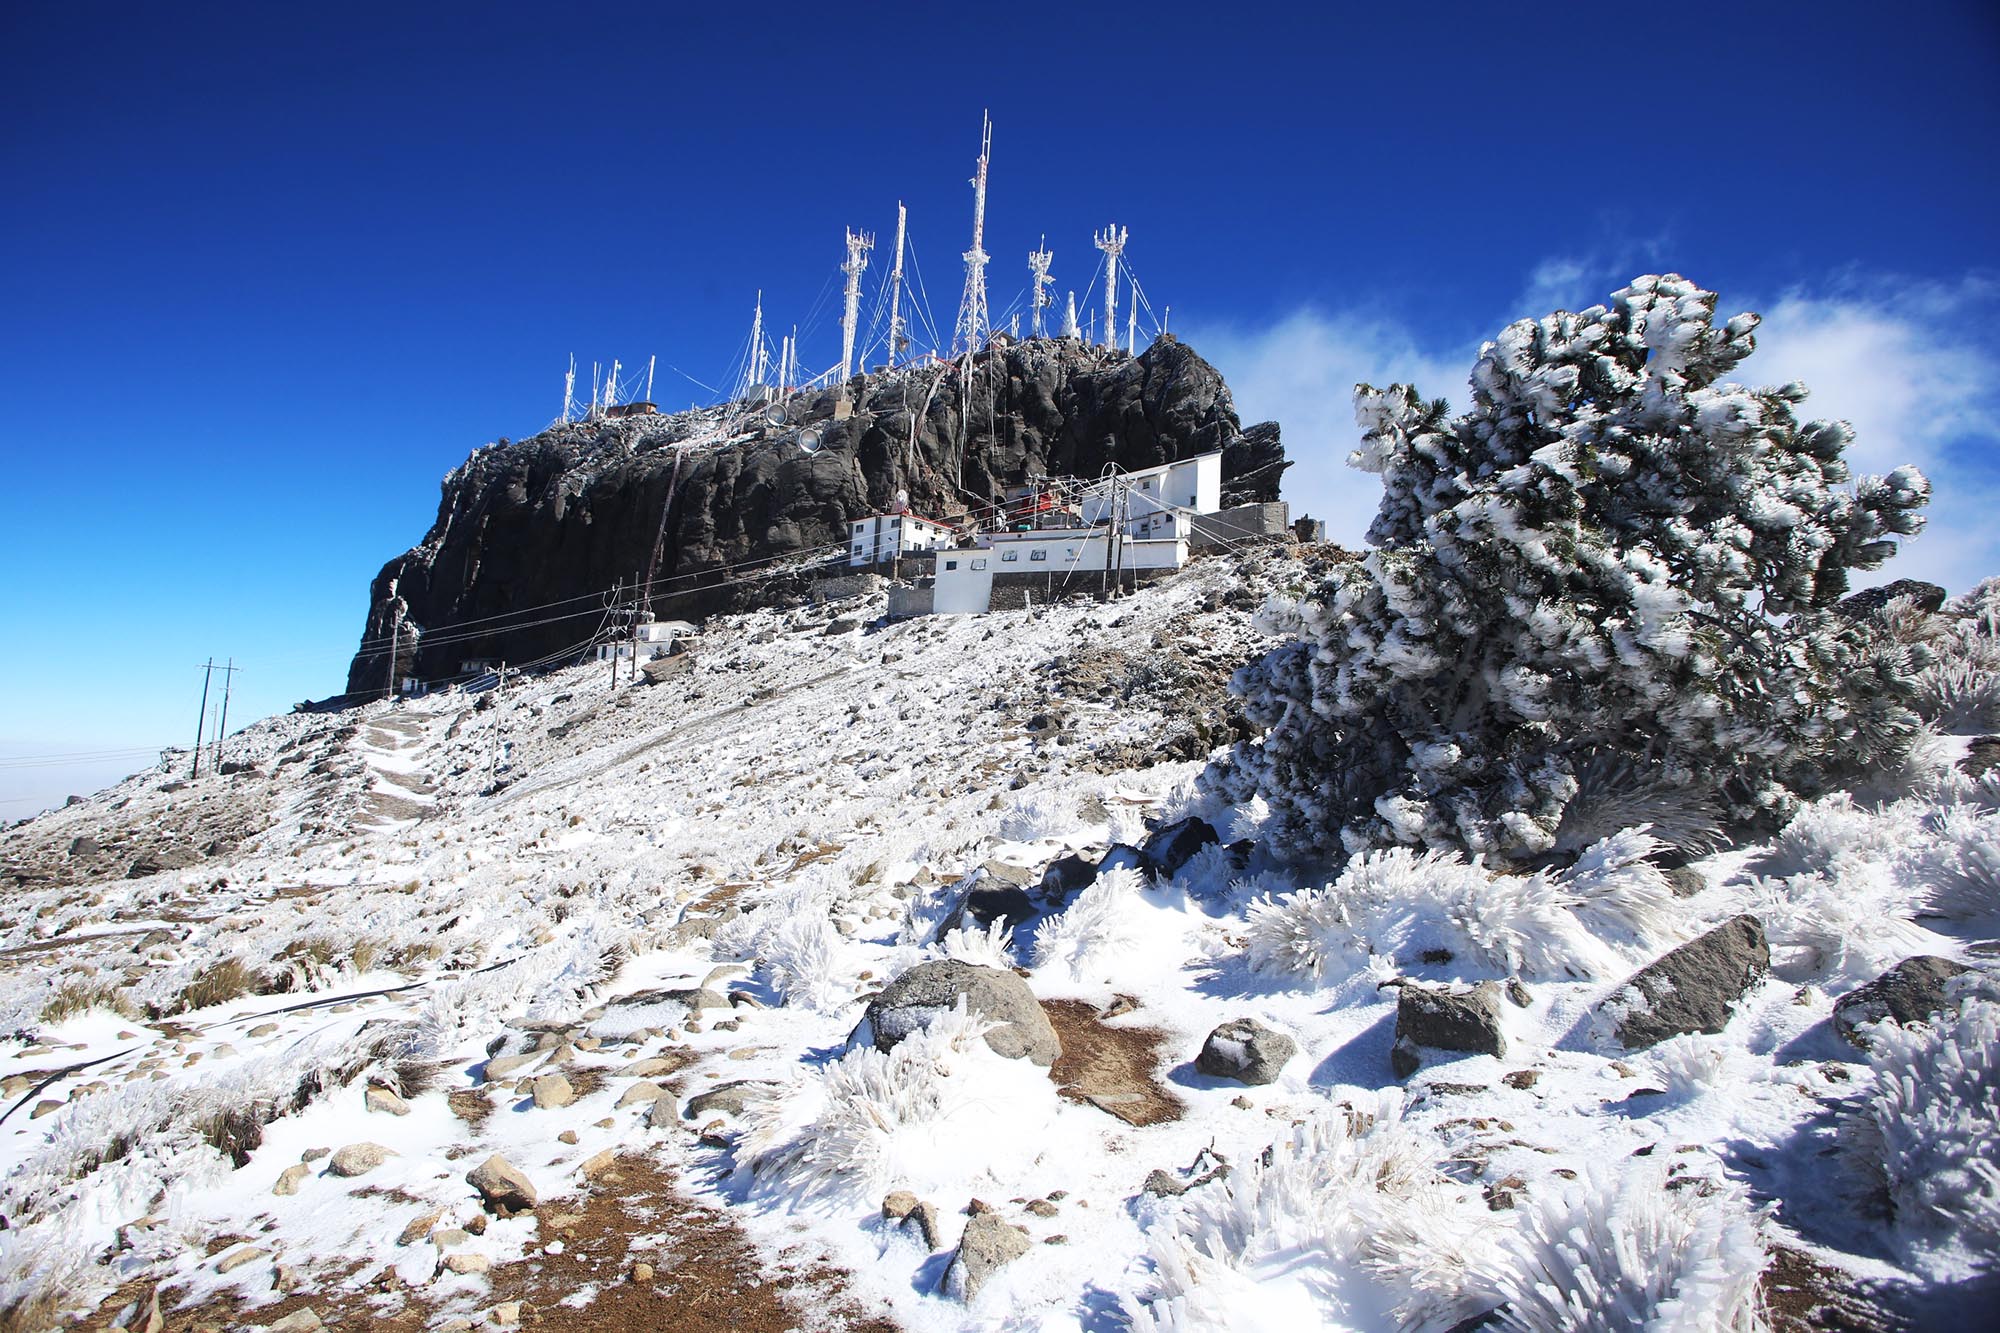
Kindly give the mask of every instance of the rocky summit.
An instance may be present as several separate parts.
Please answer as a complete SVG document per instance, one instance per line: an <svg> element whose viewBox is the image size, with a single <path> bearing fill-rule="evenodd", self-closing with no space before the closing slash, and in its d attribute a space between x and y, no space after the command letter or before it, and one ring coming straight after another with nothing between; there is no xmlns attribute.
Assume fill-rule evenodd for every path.
<svg viewBox="0 0 2000 1333"><path fill-rule="evenodd" d="M741 573L844 542L848 522L887 510L902 493L914 512L947 521L1002 500L1005 488L1035 476L1097 476L1108 463L1134 471L1221 449L1225 505L1275 500L1286 461L1276 422L1242 427L1222 374L1186 344L1165 336L1136 356L1061 338L997 343L975 357L854 377L843 389L852 411L842 414L836 390L796 393L767 404L599 418L552 427L530 439L484 446L445 478L436 522L418 545L389 561L373 581L360 649L351 663L347 687L354 694L380 693L399 596L404 604L399 674L446 675L471 658L531 659L587 637L605 591L651 573L656 614L685 616L746 607L771 594L768 579L745 587ZM494 627L426 647L423 631L475 622ZM560 603L544 615L515 614Z"/></svg>

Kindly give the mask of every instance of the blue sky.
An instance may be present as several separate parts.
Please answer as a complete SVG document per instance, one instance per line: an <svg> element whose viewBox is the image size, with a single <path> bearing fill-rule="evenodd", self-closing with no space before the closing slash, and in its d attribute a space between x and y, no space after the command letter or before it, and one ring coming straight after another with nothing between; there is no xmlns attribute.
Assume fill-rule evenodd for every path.
<svg viewBox="0 0 2000 1333"><path fill-rule="evenodd" d="M1990 526L2000 369L1993 144L2000 141L2000 15L1987 3L1498 7L1483 5L799 8L439 6L148 6L8 5L0 27L0 442L8 472L0 497L0 821L118 776L122 764L40 759L191 740L204 658L239 660L233 725L340 689L374 570L428 527L440 477L481 442L531 434L557 412L565 361L662 359L656 397L672 406L709 395L665 366L716 384L744 339L754 292L780 326L803 321L840 263L843 226L890 234L902 198L934 311L948 325L960 283L980 109L996 118L988 235L996 309L1025 284L1024 253L1046 232L1060 291L1089 282L1093 227L1129 225L1131 265L1175 329L1229 373L1245 416L1285 422L1295 504L1358 536L1374 482L1345 470L1353 380L1414 377L1429 393L1458 394L1475 347L1512 317L1591 302L1639 272L1673 268L1770 317L1750 379L1807 379L1816 411L1855 419L1864 466L1918 460L1940 481L1937 528L1899 563L1958 587L2000 566ZM804 345L810 363L838 360L838 328L822 316Z"/></svg>

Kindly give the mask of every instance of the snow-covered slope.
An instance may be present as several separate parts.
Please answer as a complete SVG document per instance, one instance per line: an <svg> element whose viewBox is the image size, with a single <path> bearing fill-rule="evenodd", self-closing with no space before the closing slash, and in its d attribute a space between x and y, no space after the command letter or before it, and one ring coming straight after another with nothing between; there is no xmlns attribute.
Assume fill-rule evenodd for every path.
<svg viewBox="0 0 2000 1333"><path fill-rule="evenodd" d="M4 835L0 854L25 880L0 903L1 1303L39 1289L104 1318L158 1284L166 1305L263 1324L304 1303L329 1320L481 1321L515 1298L561 1328L670 1247L629 1198L630 1230L579 1271L589 1199L633 1190L632 1160L649 1161L788 1267L832 1266L853 1317L881 1314L904 1328L1443 1328L1499 1308L1512 1328L1760 1327L1864 1279L1886 1303L1921 1312L1965 1301L1995 1260L1993 1004L1966 997L1954 1028L1918 1028L1864 1056L1829 1029L1833 1000L1910 954L1991 959L2000 795L1951 768L1964 743L1939 742L1886 805L1822 801L1776 846L1725 850L1672 896L1634 834L1557 875L1515 876L1431 858L1357 860L1336 882L1277 870L1256 851L1258 809L1222 810L1195 785L1206 754L1232 739L1228 673L1264 647L1248 609L1298 579L1297 551L1207 560L1126 600L883 625L880 599L711 620L684 675L612 689L604 666L337 715L272 718L238 741L244 770L187 783L158 770ZM1642 964L1747 910L1764 921L1774 961L1722 1030L1627 1054L1604 1042L1599 1005ZM974 1019L945 1016L888 1054L848 1044L868 997L912 965L944 955L1020 969L1066 1043L1054 1070L993 1054ZM1248 845L1206 847L1165 879L1111 860L1063 910L1014 936L949 919L972 871L1000 886L1194 814ZM1499 1018L1506 1049L1392 1072L1398 980L1517 982ZM1250 1087L1194 1067L1211 1028L1248 1016L1296 1044L1275 1082ZM965 1301L952 1262L969 1209L990 1209L1030 1242ZM500 1154L540 1195L533 1211L484 1210L467 1173ZM122 879L126 852L203 839L205 860ZM370 1144L389 1150L354 1176L318 1152ZM921 1226L883 1218L897 1190L928 1206Z"/></svg>

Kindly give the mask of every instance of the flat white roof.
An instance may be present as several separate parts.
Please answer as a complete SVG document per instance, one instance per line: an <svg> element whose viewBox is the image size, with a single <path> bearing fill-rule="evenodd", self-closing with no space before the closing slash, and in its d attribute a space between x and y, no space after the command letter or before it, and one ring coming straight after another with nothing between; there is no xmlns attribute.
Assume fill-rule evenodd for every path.
<svg viewBox="0 0 2000 1333"><path fill-rule="evenodd" d="M1220 458L1224 450L1213 450L1200 455L1195 455L1151 468L1120 473L1121 477L1126 479L1146 477L1166 473L1174 468L1204 459L1213 457ZM1109 484L1110 478L1091 483L1092 487Z"/></svg>

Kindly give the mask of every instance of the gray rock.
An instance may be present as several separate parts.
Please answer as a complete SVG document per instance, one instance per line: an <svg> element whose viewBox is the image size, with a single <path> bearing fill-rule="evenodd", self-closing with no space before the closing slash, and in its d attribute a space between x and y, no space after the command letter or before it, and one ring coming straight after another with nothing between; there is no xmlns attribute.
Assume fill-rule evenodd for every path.
<svg viewBox="0 0 2000 1333"><path fill-rule="evenodd" d="M467 1182L479 1193L486 1209L503 1216L535 1208L538 1202L538 1194L531 1182L504 1157L496 1154L465 1175Z"/></svg>
<svg viewBox="0 0 2000 1333"><path fill-rule="evenodd" d="M348 1178L357 1177L378 1168L391 1156L396 1155L393 1150L377 1143L367 1142L344 1146L333 1153L327 1167L327 1172L337 1177Z"/></svg>
<svg viewBox="0 0 2000 1333"><path fill-rule="evenodd" d="M655 658L641 665L640 671L648 684L657 685L672 679L692 674L696 659L693 655L679 655Z"/></svg>
<svg viewBox="0 0 2000 1333"><path fill-rule="evenodd" d="M651 1103L668 1094L660 1085L649 1080L642 1079L628 1086L613 1105L615 1110L637 1103Z"/></svg>
<svg viewBox="0 0 2000 1333"><path fill-rule="evenodd" d="M686 1118L697 1119L717 1112L732 1115L741 1115L749 1103L779 1085L769 1081L753 1080L740 1080L720 1084L687 1100L685 1114Z"/></svg>
<svg viewBox="0 0 2000 1333"><path fill-rule="evenodd" d="M996 1214L986 1212L974 1215L967 1223L957 1251L945 1275L944 1286L947 1294L963 1302L971 1302L997 1269L1028 1252L1032 1244L1024 1229L1002 1222Z"/></svg>
<svg viewBox="0 0 2000 1333"><path fill-rule="evenodd" d="M1880 611L1889 601L1906 596L1914 598L1921 610L1932 613L1939 611L1948 595L1947 590L1939 585L1914 579L1900 579L1888 584L1856 592L1836 603L1833 609L1840 614L1854 619Z"/></svg>
<svg viewBox="0 0 2000 1333"><path fill-rule="evenodd" d="M1853 1046L1865 1052L1870 1047L1862 1026L1889 1018L1903 1025L1917 1024L1948 1008L1947 982L1971 970L1960 964L1937 956L1916 956L1904 960L1874 980L1838 999L1831 1020L1837 1032Z"/></svg>
<svg viewBox="0 0 2000 1333"><path fill-rule="evenodd" d="M1640 971L1601 1004L1594 1024L1599 1033L1630 1050L1644 1049L1677 1035L1722 1032L1737 1002L1769 972L1769 947L1761 922L1746 913L1675 949Z"/></svg>
<svg viewBox="0 0 2000 1333"><path fill-rule="evenodd" d="M1458 1052L1505 1056L1506 1045L1500 1022L1502 988L1490 980L1471 987L1431 986L1413 982L1404 983L1399 992L1395 1043L1391 1052L1392 1067L1399 1078L1407 1078L1421 1066L1421 1048Z"/></svg>
<svg viewBox="0 0 2000 1333"><path fill-rule="evenodd" d="M1155 874L1165 878L1177 873L1202 847L1220 842L1216 829L1199 818L1189 817L1163 827L1152 834L1141 849Z"/></svg>
<svg viewBox="0 0 2000 1333"><path fill-rule="evenodd" d="M568 1079L562 1073L549 1073L534 1079L532 1096L534 1105L539 1109L554 1109L568 1106L575 1101L575 1092Z"/></svg>
<svg viewBox="0 0 2000 1333"><path fill-rule="evenodd" d="M1692 897L1706 890L1708 886L1706 878L1698 871L1687 865L1663 869L1662 873L1674 895L1683 898Z"/></svg>
<svg viewBox="0 0 2000 1333"><path fill-rule="evenodd" d="M1233 1080L1248 1085L1264 1085L1275 1081L1284 1066L1297 1052L1296 1043L1289 1037L1263 1025L1253 1018L1243 1017L1220 1024L1209 1033L1194 1064L1198 1072L1211 1077Z"/></svg>
<svg viewBox="0 0 2000 1333"><path fill-rule="evenodd" d="M949 959L922 963L898 977L871 999L852 1040L870 1039L877 1048L885 1051L964 1000L968 1008L997 1024L985 1037L989 1046L1004 1057L1028 1059L1041 1066L1051 1066L1061 1053L1060 1041L1047 1016L1024 981L1012 972Z"/></svg>
<svg viewBox="0 0 2000 1333"><path fill-rule="evenodd" d="M1097 876L1096 864L1076 854L1068 854L1051 863L1044 872L1039 883L1039 889L1043 897L1055 903L1065 903L1070 895L1091 884Z"/></svg>
<svg viewBox="0 0 2000 1333"><path fill-rule="evenodd" d="M270 1192L276 1196L296 1196L299 1184L311 1173L311 1168L302 1162L288 1167L279 1175Z"/></svg>
<svg viewBox="0 0 2000 1333"><path fill-rule="evenodd" d="M267 1326L268 1333L312 1333L324 1327L322 1320L311 1307L304 1307L288 1314Z"/></svg>
<svg viewBox="0 0 2000 1333"><path fill-rule="evenodd" d="M368 1087L363 1101L368 1112L399 1116L407 1116L410 1112L410 1108L399 1095L389 1088L377 1085Z"/></svg>

